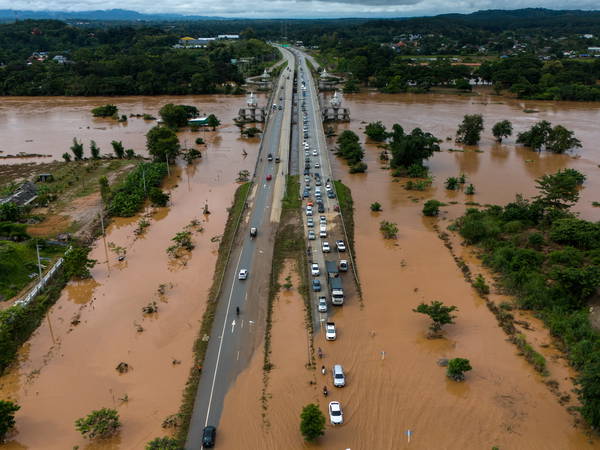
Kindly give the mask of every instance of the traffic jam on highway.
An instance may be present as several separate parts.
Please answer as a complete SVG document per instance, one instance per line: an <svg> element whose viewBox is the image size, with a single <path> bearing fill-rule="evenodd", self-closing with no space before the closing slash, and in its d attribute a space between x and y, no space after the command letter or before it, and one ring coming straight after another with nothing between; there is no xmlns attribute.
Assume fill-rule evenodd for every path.
<svg viewBox="0 0 600 450"><path fill-rule="evenodd" d="M331 313L330 306L342 306L344 302L344 293L341 273L349 271L349 264L346 256L346 245L343 239L337 239L333 235L334 229L339 233L340 227L335 225L334 220L341 221L339 214L339 207L334 200L336 196L331 175L325 175L329 166L326 153L321 156L316 121L320 118L314 116L314 107L311 97L311 91L307 84L302 63L300 65L297 83L298 98L302 128L301 134L301 149L304 153L303 179L301 185L308 244L307 248L313 300L321 325L325 324L325 340L334 342L338 337L338 330L335 323L329 318ZM337 401L330 401L328 409L331 425L338 425L343 423L342 405ZM335 364L330 368L333 387L344 387L346 383L344 370L342 364ZM323 385L323 396L329 396L329 390ZM320 346L317 352L319 359L324 356ZM323 364L320 371L325 375L328 371ZM328 207L330 203L334 204L332 208Z"/></svg>

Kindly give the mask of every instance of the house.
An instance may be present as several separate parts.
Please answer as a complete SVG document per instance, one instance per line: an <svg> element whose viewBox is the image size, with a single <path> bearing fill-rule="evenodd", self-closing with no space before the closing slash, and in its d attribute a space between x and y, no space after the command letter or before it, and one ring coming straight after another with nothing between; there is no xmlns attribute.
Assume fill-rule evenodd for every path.
<svg viewBox="0 0 600 450"><path fill-rule="evenodd" d="M209 117L205 116L204 117L200 117L191 119L188 121L188 125L194 127L207 126L208 124L208 118Z"/></svg>
<svg viewBox="0 0 600 450"><path fill-rule="evenodd" d="M221 40L228 39L239 39L239 35L237 34L223 34L217 36L217 39Z"/></svg>
<svg viewBox="0 0 600 450"><path fill-rule="evenodd" d="M600 53L600 47L588 47L587 49L589 53Z"/></svg>
<svg viewBox="0 0 600 450"><path fill-rule="evenodd" d="M216 38L204 37L195 38L189 37L184 37L179 40L179 44L177 48L203 48L208 46L212 41L216 40Z"/></svg>
<svg viewBox="0 0 600 450"><path fill-rule="evenodd" d="M61 64L66 64L68 61L66 57L62 55L57 55L52 58L52 60L55 62Z"/></svg>

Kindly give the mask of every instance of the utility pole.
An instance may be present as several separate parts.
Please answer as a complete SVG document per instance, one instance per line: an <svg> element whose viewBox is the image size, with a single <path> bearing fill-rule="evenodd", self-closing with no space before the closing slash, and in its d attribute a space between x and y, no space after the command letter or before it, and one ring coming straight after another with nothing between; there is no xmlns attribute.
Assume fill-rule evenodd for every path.
<svg viewBox="0 0 600 450"><path fill-rule="evenodd" d="M141 165L142 171L143 184L145 196L147 197L147 193L145 177L145 172L144 167L145 166ZM104 228L102 231L104 235Z"/></svg>
<svg viewBox="0 0 600 450"><path fill-rule="evenodd" d="M41 281L42 275L41 262L40 258L39 249L39 244L36 240L36 249L38 265L38 272L39 278Z"/></svg>

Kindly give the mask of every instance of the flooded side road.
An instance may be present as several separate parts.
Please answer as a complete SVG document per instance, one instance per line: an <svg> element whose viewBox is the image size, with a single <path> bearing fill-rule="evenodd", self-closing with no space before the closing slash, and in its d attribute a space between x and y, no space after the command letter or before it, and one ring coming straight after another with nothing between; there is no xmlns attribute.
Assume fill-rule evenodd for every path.
<svg viewBox="0 0 600 450"><path fill-rule="evenodd" d="M237 184L233 182L240 170L253 170L260 141L242 139L232 120L244 99L231 97L198 97L169 100L197 106L200 110L214 112L224 123L216 132L180 133L182 143L201 135L208 144L194 165L175 168L165 186L172 196L169 207L145 211L150 224L143 235L135 237L134 231L141 216L114 220L107 230L107 250L101 240L96 242L90 257L98 260L91 280L69 284L38 330L22 348L18 363L0 379L1 398L15 400L22 408L16 415L16 432L7 439L6 449L63 449L76 447L93 449L141 449L150 439L168 433L160 428L165 417L178 411L182 391L192 363L192 343L198 331L216 260L218 240L212 238L221 235ZM101 407L117 408L123 425L119 437L89 445L75 430L74 421ZM165 250L174 243L170 240L195 219L201 223L191 228L194 251L177 259L170 258ZM142 308L155 301L159 312L145 315ZM115 368L122 362L129 364L129 371L120 374ZM201 215L205 201L209 205L210 215ZM122 262L117 261L117 250L127 254ZM153 107L158 108L160 99L154 99ZM246 149L248 157L241 157L242 148ZM121 99L111 99L113 103L122 104ZM143 133L135 138L143 141Z"/></svg>
<svg viewBox="0 0 600 450"><path fill-rule="evenodd" d="M339 339L327 343L321 333L315 336L315 345L324 349L323 365L343 364L348 386L331 390L327 400L309 384L311 372L300 368L305 358L292 350L283 358L271 355L276 367L270 372L268 417L273 426L262 427L252 411L260 412L261 362L259 358L238 378L229 395L220 426L244 437L246 448L301 449L312 448L443 449L570 449L600 448L574 425L574 419L544 384L545 379L533 370L499 327L484 302L469 285L434 228L436 221L442 230L465 209L464 202L503 203L513 200L516 193L535 195L534 178L565 167L577 168L588 176L577 210L587 219L598 220L600 211L590 206L598 189L600 156L595 146L596 124L600 118L600 105L521 102L493 97L462 97L446 95L403 95L355 94L344 99L353 116L352 123L336 126L338 133L347 128L356 131L364 142L364 125L380 119L388 128L399 122L407 132L418 126L440 137L453 136L464 114L483 113L487 128L479 152L437 152L427 164L435 178L433 187L426 192L406 191L402 182L393 182L389 171L380 169L379 150L374 144L365 145L368 173L349 176L345 163L333 157L335 175L352 189L355 208L356 257L364 296L363 309L352 295L344 306L333 311ZM578 159L567 155L539 154L514 146L515 136L498 146L488 132L494 122L509 118L517 132L544 118L574 130L583 143ZM334 428L327 423L325 435L314 444L305 444L299 431L301 406L317 400L325 417L329 400L340 400L344 411L344 425ZM458 307L456 324L445 327L445 339L427 340L428 319L411 311L421 302L439 300ZM451 382L437 362L440 358L468 357L473 367L464 383ZM445 178L465 173L478 192L472 197L443 189ZM450 203L439 220L422 217L423 200L431 198ZM399 232L397 241L385 241L378 230L381 219L398 223ZM550 377L558 379L564 388L569 385L569 369L556 370L553 362ZM301 327L301 317L287 315L286 328ZM537 324L537 338L532 343L547 342L546 331ZM368 207L375 200L383 205L383 213L372 213ZM286 374L295 369L295 378L281 382L276 373ZM317 372L314 376L319 387L330 380ZM459 148L453 141L443 142L442 149ZM411 443L407 442L406 430L412 430ZM523 113L525 108L541 111L533 114ZM477 265L477 260L471 257L468 264ZM273 346L277 345L274 325ZM552 348L543 351L549 358ZM287 340L279 345L295 345Z"/></svg>

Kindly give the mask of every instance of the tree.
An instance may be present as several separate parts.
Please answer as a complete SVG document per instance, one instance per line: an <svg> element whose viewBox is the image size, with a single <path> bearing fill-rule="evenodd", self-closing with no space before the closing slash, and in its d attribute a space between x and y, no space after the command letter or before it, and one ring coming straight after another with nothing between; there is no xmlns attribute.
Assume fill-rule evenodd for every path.
<svg viewBox="0 0 600 450"><path fill-rule="evenodd" d="M210 114L207 119L207 125L211 127L213 131L215 131L217 126L219 126L221 123L219 119L213 114Z"/></svg>
<svg viewBox="0 0 600 450"><path fill-rule="evenodd" d="M469 184L464 191L466 195L474 195L475 193L475 189L473 184Z"/></svg>
<svg viewBox="0 0 600 450"><path fill-rule="evenodd" d="M204 141L203 138L199 137L197 139L196 137L195 143L198 145L202 145L206 143Z"/></svg>
<svg viewBox="0 0 600 450"><path fill-rule="evenodd" d="M359 163L352 164L349 169L349 173L353 174L354 173L365 173L368 167L367 164L362 162L357 162Z"/></svg>
<svg viewBox="0 0 600 450"><path fill-rule="evenodd" d="M71 147L70 148L73 154L76 161L82 160L83 156L84 148L82 143L78 142L76 138L73 138L73 143Z"/></svg>
<svg viewBox="0 0 600 450"><path fill-rule="evenodd" d="M300 431L306 441L311 442L315 441L320 436L324 435L325 425L325 417L317 404L312 403L303 407L300 417L301 418Z"/></svg>
<svg viewBox="0 0 600 450"><path fill-rule="evenodd" d="M493 135L496 139L496 141L500 143L505 138L511 135L513 130L511 122L507 120L503 120L493 125L492 131Z"/></svg>
<svg viewBox="0 0 600 450"><path fill-rule="evenodd" d="M169 437L163 437L161 438L156 438L146 444L146 450L183 450L183 446L179 442L177 439Z"/></svg>
<svg viewBox="0 0 600 450"><path fill-rule="evenodd" d="M111 143L114 152L116 157L120 159L124 158L125 151L124 147L121 141L117 141L113 140Z"/></svg>
<svg viewBox="0 0 600 450"><path fill-rule="evenodd" d="M482 115L478 114L472 115L465 115L462 123L458 126L456 141L468 145L476 145L480 140L481 133L484 128Z"/></svg>
<svg viewBox="0 0 600 450"><path fill-rule="evenodd" d="M105 104L107 105L100 106L93 109L92 108L92 113L94 117L111 117L117 115L118 111L118 110L117 106L110 104Z"/></svg>
<svg viewBox="0 0 600 450"><path fill-rule="evenodd" d="M75 423L77 430L85 437L92 439L98 438L103 439L108 438L118 433L121 425L117 411L113 409L103 408L102 409L93 411L86 417L77 419Z"/></svg>
<svg viewBox="0 0 600 450"><path fill-rule="evenodd" d="M468 80L464 78L459 78L461 79L456 80L454 85L456 89L464 91L472 91L472 87Z"/></svg>
<svg viewBox="0 0 600 450"><path fill-rule="evenodd" d="M431 318L432 322L430 326L430 337L438 337L443 325L454 323L453 319L457 316L450 314L458 309L456 306L445 306L441 301L432 301L429 305L424 303L417 306L413 311L419 313L427 315Z"/></svg>
<svg viewBox="0 0 600 450"><path fill-rule="evenodd" d="M111 190L109 184L108 179L106 176L102 176L99 180L100 189L101 197L105 205L107 205L110 203L111 195Z"/></svg>
<svg viewBox="0 0 600 450"><path fill-rule="evenodd" d="M385 239L395 239L397 236L398 232L398 228L396 224L392 222L386 221L385 220L380 222L380 230L382 234Z"/></svg>
<svg viewBox="0 0 600 450"><path fill-rule="evenodd" d="M370 207L371 211L375 212L379 212L382 211L382 208L380 203L379 202L375 202L370 205Z"/></svg>
<svg viewBox="0 0 600 450"><path fill-rule="evenodd" d="M591 359L584 367L579 376L578 381L581 387L578 393L582 404L581 408L581 412L583 416L593 427L597 428L600 424L600 359L596 352Z"/></svg>
<svg viewBox="0 0 600 450"><path fill-rule="evenodd" d="M439 213L439 208L445 204L435 199L432 199L425 202L424 206L422 211L425 216L431 216L429 217L437 216Z"/></svg>
<svg viewBox="0 0 600 450"><path fill-rule="evenodd" d="M394 124L390 136L391 139L388 146L392 154L392 159L390 164L392 168L407 168L413 165L423 165L423 161L430 158L435 151L439 151L439 139L429 133L425 132L418 128L413 129L410 134L405 134L403 129L399 124Z"/></svg>
<svg viewBox="0 0 600 450"><path fill-rule="evenodd" d="M531 148L538 151L543 147L547 140L552 128L550 122L544 120L539 122L535 124L527 131L518 134L517 139L517 143L522 144L527 147Z"/></svg>
<svg viewBox="0 0 600 450"><path fill-rule="evenodd" d="M367 125L365 129L365 134L372 140L376 142L384 142L387 138L386 127L382 124L381 120L376 122L372 122Z"/></svg>
<svg viewBox="0 0 600 450"><path fill-rule="evenodd" d="M97 261L88 258L88 256L90 249L78 246L73 246L66 252L65 252L63 265L66 276L69 278L73 277L81 279L89 278L91 275L89 269L94 267Z"/></svg>
<svg viewBox="0 0 600 450"><path fill-rule="evenodd" d="M62 156L66 163L71 162L71 156L68 152L64 152Z"/></svg>
<svg viewBox="0 0 600 450"><path fill-rule="evenodd" d="M353 79L348 79L344 85L343 90L344 93L355 93L359 92L359 88L355 80Z"/></svg>
<svg viewBox="0 0 600 450"><path fill-rule="evenodd" d="M465 377L464 372L470 371L472 368L468 359L460 358L452 358L448 363L447 376L455 381L459 382L464 381Z"/></svg>
<svg viewBox="0 0 600 450"><path fill-rule="evenodd" d="M170 163L174 162L175 158L179 153L180 148L180 144L176 134L173 130L167 127L159 126L155 126L146 133L148 151L153 156L155 161L164 161L168 160Z"/></svg>
<svg viewBox="0 0 600 450"><path fill-rule="evenodd" d="M4 222L6 221L11 222L15 222L19 221L22 217L23 213L23 207L11 201L4 203L0 204L0 222Z"/></svg>
<svg viewBox="0 0 600 450"><path fill-rule="evenodd" d="M9 430L13 428L15 424L14 413L20 409L20 406L10 401L0 400L0 443L4 442L4 439Z"/></svg>
<svg viewBox="0 0 600 450"><path fill-rule="evenodd" d="M574 137L574 132L565 128L563 125L556 125L550 132L545 143L546 149L554 153L561 154L572 148L578 148L582 147L581 141Z"/></svg>
<svg viewBox="0 0 600 450"><path fill-rule="evenodd" d="M99 148L94 140L93 139L90 143L90 150L92 158L93 159L99 159L100 153L100 148Z"/></svg>
<svg viewBox="0 0 600 450"><path fill-rule="evenodd" d="M189 116L187 111L184 105L177 105L170 103L160 108L159 113L165 125L169 127L174 128L185 127L188 123Z"/></svg>
<svg viewBox="0 0 600 450"><path fill-rule="evenodd" d="M536 180L536 186L541 195L535 197L537 202L542 205L545 209L554 208L561 210L567 210L579 200L579 188L586 176L573 169L566 170L560 170L554 174L546 174Z"/></svg>
<svg viewBox="0 0 600 450"><path fill-rule="evenodd" d="M352 130L344 130L338 137L337 141L338 147L336 154L345 159L351 167L351 173L364 172L367 167L358 164L363 160L364 152L359 142L359 138ZM356 166L353 171L351 166Z"/></svg>

